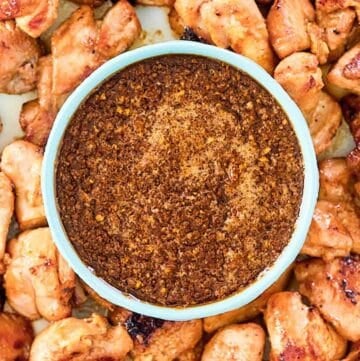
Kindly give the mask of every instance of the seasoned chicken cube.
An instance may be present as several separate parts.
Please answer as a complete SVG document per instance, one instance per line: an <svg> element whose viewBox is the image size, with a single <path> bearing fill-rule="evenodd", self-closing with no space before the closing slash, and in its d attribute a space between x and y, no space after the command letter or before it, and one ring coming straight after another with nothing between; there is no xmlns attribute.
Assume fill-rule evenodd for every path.
<svg viewBox="0 0 360 361"><path fill-rule="evenodd" d="M66 360L77 361L123 360L133 346L132 340L122 325L110 326L106 319L94 313L90 318L86 319L67 318L53 323L40 333L35 339L31 348L30 361L62 361Z"/></svg>
<svg viewBox="0 0 360 361"><path fill-rule="evenodd" d="M259 64L271 73L274 67L274 56L270 46L268 32L266 26L265 21L254 0L245 0L241 1L231 0L176 0L174 7L185 25L190 28L201 38L208 42L223 48L231 48L236 52L250 58Z"/></svg>
<svg viewBox="0 0 360 361"><path fill-rule="evenodd" d="M27 92L35 88L36 84L36 70L38 59L40 55L40 49L37 43L37 41L26 34L18 27L16 25L14 21L0 21L0 93L17 94Z"/></svg>
<svg viewBox="0 0 360 361"><path fill-rule="evenodd" d="M5 254L6 242L9 229L14 210L14 197L13 188L11 182L7 176L2 172L0 172L0 275L4 270L3 259Z"/></svg>
<svg viewBox="0 0 360 361"><path fill-rule="evenodd" d="M19 16L25 15L30 13L36 8L37 4L37 2L33 0L2 0L0 3L0 20L6 20L13 19Z"/></svg>
<svg viewBox="0 0 360 361"><path fill-rule="evenodd" d="M157 319L140 315L121 308L117 308L111 312L110 317L113 323L124 325L134 341L134 349L130 352L134 361L146 361L150 360L163 361L172 361L180 356L186 351L193 349L202 338L202 320L196 320L185 322L174 322Z"/></svg>
<svg viewBox="0 0 360 361"><path fill-rule="evenodd" d="M33 340L33 330L30 322L22 317L18 315L8 313L0 312L0 361L15 361L28 360L29 358L31 344Z"/></svg>
<svg viewBox="0 0 360 361"><path fill-rule="evenodd" d="M315 21L315 12L310 0L275 0L267 17L267 25L271 44L275 50L277 54L281 59L296 52L302 51L310 48L310 39L307 30L307 23Z"/></svg>
<svg viewBox="0 0 360 361"><path fill-rule="evenodd" d="M301 262L296 266L295 271L296 278L299 283L299 289L300 293L308 298L312 304L318 308L325 319L330 322L339 333L348 340L355 341L360 340L360 259L358 255L354 255L343 258L337 258L331 261L326 262L320 259L312 259Z"/></svg>
<svg viewBox="0 0 360 361"><path fill-rule="evenodd" d="M330 71L327 76L328 82L339 87L350 91L356 94L360 95L360 42L359 42L344 54L338 61Z"/></svg>
<svg viewBox="0 0 360 361"><path fill-rule="evenodd" d="M325 150L330 146L340 124L342 118L340 106L331 96L321 90L324 85L322 79L322 73L318 65L318 61L315 55L308 53L303 53L295 53L282 60L277 66L274 73L274 77L284 88L298 105L307 121L309 126L316 153L319 154Z"/></svg>
<svg viewBox="0 0 360 361"><path fill-rule="evenodd" d="M205 346L201 361L259 361L263 360L263 356L265 344L265 332L260 326L254 323L249 323L247 324L234 324L226 327L217 332Z"/></svg>
<svg viewBox="0 0 360 361"><path fill-rule="evenodd" d="M269 334L271 344L270 359L272 361L296 360L299 361L331 361L336 360L342 357L346 351L346 341L336 333L334 329L322 319L316 308L308 307L302 303L300 294L296 292L282 292L272 295L269 301L264 315L266 324Z"/></svg>
<svg viewBox="0 0 360 361"><path fill-rule="evenodd" d="M20 229L24 230L41 226L46 225L46 222L41 191L40 179L43 156L42 149L26 141L18 140L5 147L2 154L1 165L1 169L12 182L14 184L16 197L15 202L15 210L16 216Z"/></svg>
<svg viewBox="0 0 360 361"><path fill-rule="evenodd" d="M4 277L5 281L5 287L7 299L12 308L22 315L30 319L35 320L41 317L51 321L58 320L69 316L72 308L70 302L75 286L75 275L59 253L56 248L48 228L40 228L21 233L18 238L10 241L8 249L10 257L9 263Z"/></svg>

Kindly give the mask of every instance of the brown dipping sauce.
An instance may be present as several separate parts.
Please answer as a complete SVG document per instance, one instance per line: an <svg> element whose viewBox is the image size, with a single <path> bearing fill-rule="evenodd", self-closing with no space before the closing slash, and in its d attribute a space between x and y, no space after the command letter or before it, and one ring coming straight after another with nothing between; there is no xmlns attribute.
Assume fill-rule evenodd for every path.
<svg viewBox="0 0 360 361"><path fill-rule="evenodd" d="M66 131L58 160L56 184L59 209L66 232L81 258L95 273L120 290L131 294L143 300L162 305L180 306L195 305L222 299L237 292L254 281L265 268L272 265L291 238L300 207L304 175L301 151L297 139L285 113L272 96L248 75L224 63L202 57L187 55L170 55L150 59L132 65L114 75L89 96L76 112Z"/></svg>

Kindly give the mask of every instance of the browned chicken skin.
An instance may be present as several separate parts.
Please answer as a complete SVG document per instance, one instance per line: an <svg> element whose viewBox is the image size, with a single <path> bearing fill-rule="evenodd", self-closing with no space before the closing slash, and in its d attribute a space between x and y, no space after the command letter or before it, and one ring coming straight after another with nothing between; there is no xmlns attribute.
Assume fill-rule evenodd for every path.
<svg viewBox="0 0 360 361"><path fill-rule="evenodd" d="M61 319L70 315L71 311L71 306L70 302L75 286L75 275L59 253L56 248L52 240L49 228L40 228L34 230L23 232L17 238L10 241L8 251L10 257L4 278L7 299L10 305L20 314L33 320L43 317L48 320L52 321Z"/></svg>
<svg viewBox="0 0 360 361"><path fill-rule="evenodd" d="M35 88L36 84L36 70L38 59L40 55L40 49L36 41L23 32L15 23L14 21L0 21L0 93L18 94L26 92Z"/></svg>
<svg viewBox="0 0 360 361"><path fill-rule="evenodd" d="M0 312L0 361L15 361L28 360L29 358L31 344L33 340L33 330L30 322L22 317L18 315Z"/></svg>
<svg viewBox="0 0 360 361"><path fill-rule="evenodd" d="M245 0L241 1L233 0L176 0L174 6L180 17L186 26L191 28L198 36L208 42L223 48L231 48L236 52L246 56L255 61L271 73L274 67L274 57L269 43L268 34L264 19L261 14L254 0Z"/></svg>
<svg viewBox="0 0 360 361"><path fill-rule="evenodd" d="M360 95L360 42L359 42L344 54L338 61L328 74L327 77L329 83L350 91L356 94Z"/></svg>
<svg viewBox="0 0 360 361"><path fill-rule="evenodd" d="M328 262L318 259L307 260L299 263L295 269L295 274L299 284L299 291L310 300L310 302L318 308L325 319L330 322L339 333L348 340L355 341L360 340L360 257L358 255L342 258L337 258Z"/></svg>
<svg viewBox="0 0 360 361"><path fill-rule="evenodd" d="M331 361L336 360L342 357L346 350L346 341L336 333L334 329L322 319L317 309L308 307L302 303L300 294L296 292L281 292L272 296L269 301L264 315L266 324L269 334L271 344L270 361L291 361L295 360L300 361Z"/></svg>
<svg viewBox="0 0 360 361"><path fill-rule="evenodd" d="M250 323L246 324L234 324L226 327L218 331L205 346L201 361L261 361L263 358L265 343L265 332L260 326L254 323Z"/></svg>
<svg viewBox="0 0 360 361"><path fill-rule="evenodd" d="M123 326L119 325L114 327L110 326L106 319L98 315L94 314L90 318L84 319L68 318L56 322L52 324L40 333L35 339L31 348L30 361L101 361L121 361L133 347L132 341Z"/></svg>
<svg viewBox="0 0 360 361"><path fill-rule="evenodd" d="M305 50L310 48L310 39L307 30L307 23L315 21L315 12L309 0L276 0L273 4L267 18L267 25L269 33L270 41L277 54L281 59L293 53Z"/></svg>
<svg viewBox="0 0 360 361"><path fill-rule="evenodd" d="M46 225L46 221L45 216L41 191L40 177L43 157L43 152L41 148L26 141L21 140L17 140L5 147L2 154L1 163L1 169L12 182L14 184L16 197L15 202L15 214L21 230L24 230L41 226Z"/></svg>
<svg viewBox="0 0 360 361"><path fill-rule="evenodd" d="M51 42L52 55L40 60L39 65L38 99L27 103L23 107L20 117L20 121L27 139L39 145L45 144L57 112L69 93L83 80L98 67L108 59L126 50L134 42L141 32L141 27L133 7L125 0L119 0L107 13L102 21L95 21L93 10L87 6L82 6L71 15L54 33Z"/></svg>

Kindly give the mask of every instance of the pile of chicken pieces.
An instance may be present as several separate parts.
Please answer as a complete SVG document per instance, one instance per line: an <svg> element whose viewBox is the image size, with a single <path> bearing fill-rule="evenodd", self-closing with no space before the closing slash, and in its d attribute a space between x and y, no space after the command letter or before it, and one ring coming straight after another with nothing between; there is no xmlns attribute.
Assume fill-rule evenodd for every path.
<svg viewBox="0 0 360 361"><path fill-rule="evenodd" d="M336 158L319 161L320 179L320 193L310 229L300 259L280 279L257 299L244 307L221 315L185 322L164 321L141 316L108 303L80 282L56 248L45 218L40 182L44 147L58 110L71 92L92 72L109 59L127 50L141 34L141 27L134 8L125 0L116 1L101 20L95 19L94 8L102 4L104 0L76 0L80 7L53 32L49 53L38 38L57 20L60 0L0 0L0 93L18 94L37 89L38 98L23 105L19 120L26 136L6 146L1 155L0 188L0 361L28 360L33 361L95 360L178 361L260 361L264 359L266 338L270 341L269 360L274 361L310 360L327 361L360 361L360 32L360 0L143 0L136 2L145 5L168 6L170 25L180 35L232 50L250 58L267 70L282 85L305 115L318 157L331 146L343 118L351 130L356 146L345 158ZM86 319L72 317L73 312L91 297L106 310L106 317L95 313ZM51 324L36 336L30 321L45 319ZM290 280L295 277L297 291L287 291ZM17 236L9 236L9 230L14 227L14 219L18 228Z"/></svg>

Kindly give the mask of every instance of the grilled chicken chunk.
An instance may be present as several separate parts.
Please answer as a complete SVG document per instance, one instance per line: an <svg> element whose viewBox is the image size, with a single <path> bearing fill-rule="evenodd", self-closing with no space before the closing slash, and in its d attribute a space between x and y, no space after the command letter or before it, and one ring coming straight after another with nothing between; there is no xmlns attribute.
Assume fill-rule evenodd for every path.
<svg viewBox="0 0 360 361"><path fill-rule="evenodd" d="M90 318L86 319L67 318L56 322L52 324L40 333L35 339L31 348L30 361L62 361L66 360L77 361L122 360L132 348L133 344L131 339L123 326L119 325L113 327L109 325L106 319L94 313Z"/></svg>
<svg viewBox="0 0 360 361"><path fill-rule="evenodd" d="M302 303L300 294L296 292L282 292L273 295L269 301L264 315L266 324L269 334L271 344L270 361L298 360L296 361L332 361L341 358L344 354L346 350L346 341L336 333L334 329L322 319L317 309L307 306Z"/></svg>
<svg viewBox="0 0 360 361"><path fill-rule="evenodd" d="M18 94L26 92L35 88L36 84L36 70L38 59L40 55L40 49L35 39L32 39L17 26L14 21L0 21L0 93Z"/></svg>
<svg viewBox="0 0 360 361"><path fill-rule="evenodd" d="M14 185L16 197L15 202L15 214L21 230L24 230L41 226L46 225L45 215L44 211L41 191L40 180L41 169L43 156L42 149L26 141L18 140L5 147L2 154L1 163L1 169Z"/></svg>
<svg viewBox="0 0 360 361"><path fill-rule="evenodd" d="M358 255L355 255L343 258L337 258L331 261L327 262L320 259L312 259L301 262L295 267L295 274L299 284L299 291L310 300L310 302L318 308L325 319L330 322L339 333L348 340L355 341L360 340L360 259Z"/></svg>
<svg viewBox="0 0 360 361"><path fill-rule="evenodd" d="M71 312L71 306L70 302L75 286L75 275L59 253L56 248L52 240L49 228L40 228L21 233L18 238L10 241L8 249L10 257L9 263L4 277L6 294L9 304L20 314L32 320L35 320L41 317L51 321L58 320L69 316Z"/></svg>
<svg viewBox="0 0 360 361"><path fill-rule="evenodd" d="M247 324L234 324L226 327L218 331L205 346L201 361L259 361L263 360L263 356L265 344L265 333L261 327L254 323L249 323Z"/></svg>
<svg viewBox="0 0 360 361"><path fill-rule="evenodd" d="M254 0L245 0L241 1L231 0L176 0L174 7L185 25L190 28L201 38L208 42L223 48L231 48L236 52L246 56L258 63L270 73L274 70L274 56L270 46L268 32L266 26L265 21Z"/></svg>

